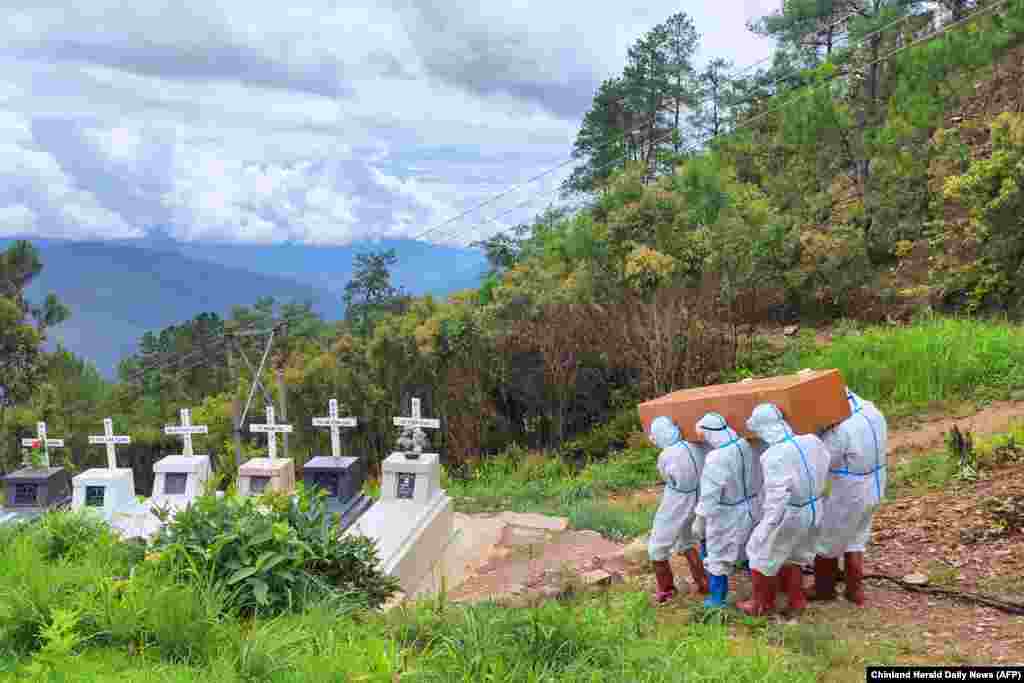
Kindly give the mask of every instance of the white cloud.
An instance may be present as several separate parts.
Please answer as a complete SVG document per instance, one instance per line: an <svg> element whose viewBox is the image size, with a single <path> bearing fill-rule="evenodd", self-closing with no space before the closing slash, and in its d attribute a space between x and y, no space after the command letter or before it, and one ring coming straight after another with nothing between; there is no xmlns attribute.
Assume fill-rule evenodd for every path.
<svg viewBox="0 0 1024 683"><path fill-rule="evenodd" d="M37 217L34 211L23 205L10 205L8 206L0 206L0 236L13 236L22 235L35 230Z"/></svg>
<svg viewBox="0 0 1024 683"><path fill-rule="evenodd" d="M125 11L121 1L11 0L0 13L7 41L0 51L0 205L6 225L52 237L115 238L139 236L159 224L182 240L340 244L362 239L416 234L567 157L581 117L599 80L621 72L628 46L642 33L680 9L677 2L656 0L635 8L575 0L555 4L547 0L391 0L384 2L301 0L284 6L228 0L155 0ZM775 8L778 0L724 0L687 7L703 37L703 56L727 56L743 66L767 55L768 45L746 33L743 23ZM537 191L547 190L565 175L558 173L488 207L481 215L491 218ZM497 221L503 225L523 220L546 204L549 194ZM446 230L467 233L479 223L495 227L476 213Z"/></svg>

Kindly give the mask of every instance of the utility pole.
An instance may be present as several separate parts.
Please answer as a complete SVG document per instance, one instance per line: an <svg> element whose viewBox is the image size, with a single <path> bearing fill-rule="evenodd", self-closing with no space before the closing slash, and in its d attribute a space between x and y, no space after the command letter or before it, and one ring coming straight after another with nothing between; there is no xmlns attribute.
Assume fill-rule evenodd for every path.
<svg viewBox="0 0 1024 683"><path fill-rule="evenodd" d="M234 338L232 332L228 331L225 336L226 346L226 355L232 392L232 408L233 436L235 448L235 455L236 467L240 467L242 462L241 429L241 406L238 394L238 378L235 370L235 366L233 354L234 348Z"/></svg>
<svg viewBox="0 0 1024 683"><path fill-rule="evenodd" d="M287 423L287 409L286 392L283 373L283 367L287 357L283 351L277 363L276 376L276 380L279 396L281 419L283 423ZM289 443L289 437L288 433L283 433L283 458L288 459ZM282 339L287 335L287 326L282 323L281 328L281 333Z"/></svg>

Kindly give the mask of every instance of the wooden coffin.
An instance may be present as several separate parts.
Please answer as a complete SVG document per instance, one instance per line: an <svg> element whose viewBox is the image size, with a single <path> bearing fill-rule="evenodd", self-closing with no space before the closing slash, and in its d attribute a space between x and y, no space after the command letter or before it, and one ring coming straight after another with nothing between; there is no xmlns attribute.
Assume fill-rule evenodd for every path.
<svg viewBox="0 0 1024 683"><path fill-rule="evenodd" d="M746 422L757 405L763 403L773 403L779 408L790 425L797 434L813 433L841 422L851 415L845 391L845 382L839 371L833 369L682 390L639 404L638 409L645 432L649 433L650 424L655 417L665 415L673 420L687 440L696 440L695 426L698 420L710 411L720 413L737 432L748 439L755 436L746 429Z"/></svg>

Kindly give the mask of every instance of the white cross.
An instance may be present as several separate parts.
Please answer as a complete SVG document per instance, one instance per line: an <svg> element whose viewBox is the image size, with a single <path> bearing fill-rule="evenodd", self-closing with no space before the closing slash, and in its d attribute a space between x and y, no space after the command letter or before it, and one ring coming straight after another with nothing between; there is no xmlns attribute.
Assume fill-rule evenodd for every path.
<svg viewBox="0 0 1024 683"><path fill-rule="evenodd" d="M180 413L181 425L165 427L165 434L170 435L177 435L182 436L184 443L182 456L190 457L194 455L193 451L192 434L208 434L208 427L204 425L192 426L191 419L190 409L181 409Z"/></svg>
<svg viewBox="0 0 1024 683"><path fill-rule="evenodd" d="M341 457L340 430L341 427L355 427L357 424L357 419L353 417L339 417L338 406L338 401L333 398L329 400L329 417L315 417L311 420L314 427L328 427L331 432L332 455L336 458Z"/></svg>
<svg viewBox="0 0 1024 683"><path fill-rule="evenodd" d="M436 419L421 418L421 404L419 398L411 398L411 408L412 418L398 417L393 418L393 422L395 426L413 428L417 427L435 429L440 429L440 421Z"/></svg>
<svg viewBox="0 0 1024 683"><path fill-rule="evenodd" d="M64 441L61 439L47 439L46 426L45 422L37 422L37 437L34 439L22 439L22 446L32 447L38 442L43 448L43 454L44 467L50 467L49 450L50 447L64 447Z"/></svg>
<svg viewBox="0 0 1024 683"><path fill-rule="evenodd" d="M108 467L111 471L117 469L116 453L115 444L130 444L131 440L129 436L115 436L113 430L112 419L108 418L103 420L104 428L104 436L89 436L88 440L90 444L101 445L105 445L107 450Z"/></svg>
<svg viewBox="0 0 1024 683"><path fill-rule="evenodd" d="M271 406L266 406L266 424L250 424L250 432L258 432L267 433L268 439L268 454L270 460L274 460L276 456L276 437L277 433L291 433L293 429L292 425L280 424L275 424L274 408Z"/></svg>

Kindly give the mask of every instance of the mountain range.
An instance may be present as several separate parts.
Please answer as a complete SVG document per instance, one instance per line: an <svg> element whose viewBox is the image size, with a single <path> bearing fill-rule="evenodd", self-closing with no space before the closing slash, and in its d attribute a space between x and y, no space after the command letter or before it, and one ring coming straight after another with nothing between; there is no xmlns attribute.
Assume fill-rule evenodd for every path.
<svg viewBox="0 0 1024 683"><path fill-rule="evenodd" d="M415 295L441 295L476 286L488 266L482 252L409 240L386 240L343 247L315 247L295 244L267 245L183 243L159 237L128 241L76 242L27 238L39 249L44 268L29 288L28 294L34 301L53 291L70 308L71 318L51 331L49 346L58 344L91 361L104 376L113 379L119 360L134 351L141 336L148 331L155 332L208 311L226 315L234 305L251 305L260 297L273 296L279 301L311 301L314 309L327 320L337 320L344 314L341 296L352 274L357 254L394 248L398 260L392 272L392 283ZM15 240L1 239L0 250Z"/></svg>

